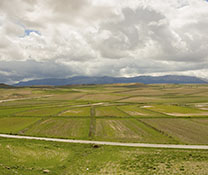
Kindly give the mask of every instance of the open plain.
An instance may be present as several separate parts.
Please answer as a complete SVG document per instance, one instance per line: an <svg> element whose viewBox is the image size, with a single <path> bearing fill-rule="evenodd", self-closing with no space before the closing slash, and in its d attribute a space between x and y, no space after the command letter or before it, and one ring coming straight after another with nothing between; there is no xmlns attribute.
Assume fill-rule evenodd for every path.
<svg viewBox="0 0 208 175"><path fill-rule="evenodd" d="M187 85L171 84L161 84L147 85L136 83L131 84L91 85L84 85L62 86L58 87L50 86L41 86L10 88L0 88L0 134L6 134L28 136L69 139L118 142L127 143L170 144L195 145L208 145L208 85L191 84ZM100 145L86 145L71 143L59 143L30 140L21 140L9 138L0 138L0 174L40 174L44 173L55 174L204 174L208 174L208 170L206 166L208 162L208 154L207 150L199 150L148 148L135 148Z"/></svg>

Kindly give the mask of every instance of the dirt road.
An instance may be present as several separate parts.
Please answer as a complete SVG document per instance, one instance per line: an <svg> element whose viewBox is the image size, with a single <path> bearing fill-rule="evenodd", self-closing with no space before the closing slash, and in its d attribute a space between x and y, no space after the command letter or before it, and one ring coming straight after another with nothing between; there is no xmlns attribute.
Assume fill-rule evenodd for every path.
<svg viewBox="0 0 208 175"><path fill-rule="evenodd" d="M119 146L136 147L140 147L157 148L165 148L182 149L201 149L208 150L208 145L182 145L164 144L155 144L137 143L129 143L111 142L99 141L81 140L64 139L48 138L40 137L22 136L14 135L0 134L0 137L9 138L24 139L35 140L52 141L57 142L74 143L89 144L104 145Z"/></svg>

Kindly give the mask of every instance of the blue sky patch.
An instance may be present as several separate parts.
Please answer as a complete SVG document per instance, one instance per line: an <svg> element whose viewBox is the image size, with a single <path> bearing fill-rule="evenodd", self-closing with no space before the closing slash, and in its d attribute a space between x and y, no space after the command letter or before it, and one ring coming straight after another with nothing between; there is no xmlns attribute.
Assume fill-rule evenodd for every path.
<svg viewBox="0 0 208 175"><path fill-rule="evenodd" d="M24 34L25 36L29 36L31 32L32 34L33 32L39 35L41 35L39 31L31 29L25 29L24 33L25 32Z"/></svg>

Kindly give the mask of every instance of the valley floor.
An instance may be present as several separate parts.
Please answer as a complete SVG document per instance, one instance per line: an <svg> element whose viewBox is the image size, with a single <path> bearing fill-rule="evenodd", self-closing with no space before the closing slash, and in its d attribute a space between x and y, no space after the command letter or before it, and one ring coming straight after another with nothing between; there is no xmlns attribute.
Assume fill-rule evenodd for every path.
<svg viewBox="0 0 208 175"><path fill-rule="evenodd" d="M156 174L185 174L208 175L208 150L204 150L208 148L208 85L196 84L192 85L164 84L145 85L143 84L136 83L132 84L88 85L53 87L40 86L36 87L12 88L0 88L0 136L11 137L15 138L6 138L0 137L0 175L17 174L27 175L48 174L60 175L75 174L100 174L120 174L124 175L145 174L149 175ZM71 143L53 142L56 141L63 141L63 139ZM35 137L42 140L30 140Z"/></svg>

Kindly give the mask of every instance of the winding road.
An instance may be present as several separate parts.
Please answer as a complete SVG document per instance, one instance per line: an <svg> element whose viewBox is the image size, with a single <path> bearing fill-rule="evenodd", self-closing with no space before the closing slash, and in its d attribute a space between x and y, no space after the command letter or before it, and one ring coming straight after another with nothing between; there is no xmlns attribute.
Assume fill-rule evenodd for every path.
<svg viewBox="0 0 208 175"><path fill-rule="evenodd" d="M0 137L8 138L21 139L35 140L50 141L58 142L73 143L90 144L102 145L119 146L135 147L139 147L156 148L165 148L182 149L199 149L208 150L208 145L183 145L165 144L155 144L137 143L129 143L111 142L99 141L81 140L64 139L50 138L38 137L24 136L14 135L0 134Z"/></svg>

